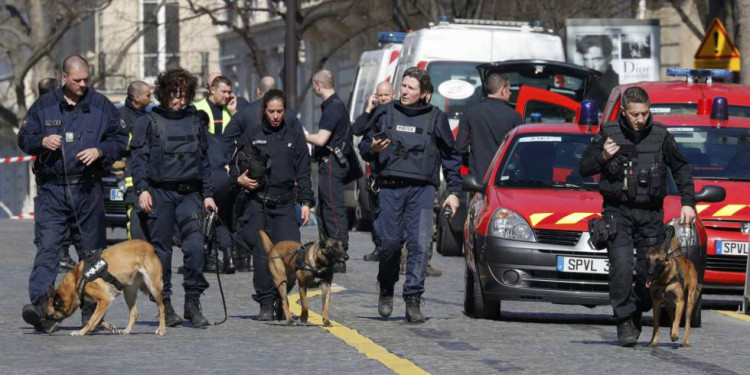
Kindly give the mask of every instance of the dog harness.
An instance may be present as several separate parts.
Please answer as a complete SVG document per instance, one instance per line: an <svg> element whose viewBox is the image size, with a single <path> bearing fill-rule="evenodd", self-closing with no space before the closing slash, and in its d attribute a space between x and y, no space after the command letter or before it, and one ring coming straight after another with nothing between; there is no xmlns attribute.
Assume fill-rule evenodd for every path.
<svg viewBox="0 0 750 375"><path fill-rule="evenodd" d="M311 246L317 242L308 242L296 250L297 256L295 264L295 269L302 270L312 272L315 277L319 276L330 268L334 264L326 256L326 264L322 267L320 269L316 269L315 266L309 264L306 260L304 255Z"/></svg>
<svg viewBox="0 0 750 375"><path fill-rule="evenodd" d="M83 262L83 274L78 285L78 294L82 304L84 298L83 293L86 283L91 282L99 278L101 278L116 288L119 293L123 290L123 285L111 274L107 271L108 265L105 260L101 258L102 249L89 252Z"/></svg>
<svg viewBox="0 0 750 375"><path fill-rule="evenodd" d="M678 282L684 287L684 275L681 265L680 267L680 262L675 262L677 270L677 275L665 283L661 284L666 286ZM680 250L675 250L667 253L667 259L672 258L676 258L684 256Z"/></svg>

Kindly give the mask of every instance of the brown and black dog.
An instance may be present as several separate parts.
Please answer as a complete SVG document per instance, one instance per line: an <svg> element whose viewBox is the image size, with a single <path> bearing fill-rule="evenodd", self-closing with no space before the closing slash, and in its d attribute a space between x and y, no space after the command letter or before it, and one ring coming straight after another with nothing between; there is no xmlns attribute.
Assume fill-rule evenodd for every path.
<svg viewBox="0 0 750 375"><path fill-rule="evenodd" d="M323 325L327 327L331 325L329 318L329 309L334 265L348 258L342 241L326 238L322 236L320 240L304 247L297 241L282 241L274 245L264 230L259 230L260 239L268 256L270 272L279 294L287 324L293 325L294 321L291 315L287 295L292 289L296 281L299 285L300 297L302 308L300 319L301 323L307 323L309 307L306 296L308 288L314 288L319 286L322 290L323 312Z"/></svg>
<svg viewBox="0 0 750 375"><path fill-rule="evenodd" d="M701 286L698 282L698 276L693 263L681 252L679 241L674 235L674 228L667 226L667 240L662 245L649 250L647 254L647 259L649 267L646 286L650 290L653 306L653 333L650 346L654 347L658 344L660 313L663 304L668 313L672 322L670 333L670 337L673 342L679 340L679 329L681 318L685 313L685 334L682 346L690 346L691 317L701 290Z"/></svg>
<svg viewBox="0 0 750 375"><path fill-rule="evenodd" d="M156 302L159 310L159 326L155 333L160 336L166 333L165 308L162 297L162 267L152 245L145 241L139 240L130 240L113 245L102 252L101 257L108 263L108 272L122 284L124 297L129 308L129 322L125 330L121 331L102 320L111 303L120 292L111 284L99 278L87 283L83 287L84 298L96 303L96 308L86 325L79 330L70 334L74 336L85 335L101 323L102 327L114 333L125 334L130 333L138 317L138 310L135 304L138 290L151 295ZM79 288L82 282L84 263L80 261L76 267L65 275L53 297L49 301L46 310L47 319L61 321L74 313L80 304Z"/></svg>

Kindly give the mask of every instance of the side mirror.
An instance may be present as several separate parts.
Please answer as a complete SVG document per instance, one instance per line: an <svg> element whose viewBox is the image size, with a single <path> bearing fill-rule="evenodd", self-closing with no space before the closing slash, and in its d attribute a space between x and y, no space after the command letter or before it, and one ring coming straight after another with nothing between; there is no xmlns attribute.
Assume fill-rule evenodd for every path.
<svg viewBox="0 0 750 375"><path fill-rule="evenodd" d="M462 190L465 191L483 193L486 188L486 185L478 181L475 176L469 174L469 175L464 176L462 183Z"/></svg>
<svg viewBox="0 0 750 375"><path fill-rule="evenodd" d="M720 202L724 200L726 196L726 192L723 187L711 185L708 185L703 187L700 191L696 193L696 198L698 202L706 202L711 203Z"/></svg>

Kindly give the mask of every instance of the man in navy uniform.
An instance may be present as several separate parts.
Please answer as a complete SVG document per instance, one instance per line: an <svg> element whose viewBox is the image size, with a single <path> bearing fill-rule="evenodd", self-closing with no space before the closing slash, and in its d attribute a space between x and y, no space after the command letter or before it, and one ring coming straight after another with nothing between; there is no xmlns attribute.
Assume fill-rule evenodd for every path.
<svg viewBox="0 0 750 375"><path fill-rule="evenodd" d="M61 254L62 240L74 225L79 231L82 248L78 256L82 260L87 253L106 247L105 214L99 176L115 161L123 156L127 142L127 132L116 108L107 98L88 87L89 73L89 63L81 56L73 55L64 59L62 78L63 87L42 96L31 107L22 123L18 138L18 144L23 151L37 157L33 167L39 184L35 201L35 223L38 236L37 252L29 281L29 295L31 303L23 307L23 319L38 331L53 331L55 324L46 320L44 311L54 283ZM85 321L93 310L85 305L81 310Z"/></svg>

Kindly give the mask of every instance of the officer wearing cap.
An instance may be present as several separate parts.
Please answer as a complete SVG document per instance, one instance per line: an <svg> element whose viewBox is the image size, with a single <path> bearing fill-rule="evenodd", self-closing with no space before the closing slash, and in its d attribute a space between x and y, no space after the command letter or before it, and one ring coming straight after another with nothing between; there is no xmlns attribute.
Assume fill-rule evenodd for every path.
<svg viewBox="0 0 750 375"><path fill-rule="evenodd" d="M270 273L267 255L258 237L258 230L265 229L274 244L284 240L300 241L300 232L295 209L295 202L301 204L301 224L306 225L315 202L311 187L310 170L310 157L304 134L298 127L286 123L285 117L286 107L286 97L280 90L272 89L267 92L262 99L260 108L263 115L261 122L247 129L240 139L230 164L230 179L243 189L249 191L250 197L240 221L242 239L251 246L254 265L253 285L255 292L251 298L260 304L259 321L271 320L278 294Z"/></svg>
<svg viewBox="0 0 750 375"><path fill-rule="evenodd" d="M431 241L433 224L433 208L441 164L449 194L442 206L450 206L454 213L458 210L459 201L457 195L460 189L460 157L454 146L454 140L446 115L436 107L425 103L431 84L430 75L425 71L414 67L407 69L404 73L400 88L400 99L382 106L373 114L372 127L362 140L366 146L359 147L368 151L361 155L377 172L376 184L379 188L379 203L381 211L375 223L381 243L378 279L380 291L378 310L381 316L388 317L392 313L394 286L398 280L401 245L406 241L408 250L406 279L402 292L406 303L406 321L412 323L422 323L425 319L420 309Z"/></svg>
<svg viewBox="0 0 750 375"><path fill-rule="evenodd" d="M39 331L51 331L55 327L46 321L44 310L56 277L61 252L62 240L73 224L78 228L82 249L77 249L81 260L90 252L106 247L105 214L99 176L116 160L122 157L127 143L127 133L116 108L107 98L88 87L89 65L83 57L73 54L63 61L62 88L45 94L32 105L22 123L18 136L18 143L21 149L28 154L36 156L33 169L37 179L38 187L35 203L35 215L36 233L38 237L37 251L29 282L29 296L32 303L23 307L23 319ZM92 311L91 307L85 306L83 313Z"/></svg>
<svg viewBox="0 0 750 375"><path fill-rule="evenodd" d="M653 121L650 111L650 100L645 90L636 86L628 89L623 93L621 115L617 121L604 123L585 151L579 165L580 174L584 177L601 174L599 190L603 198L603 217L612 217L617 231L607 241L609 264L609 295L617 324L618 340L621 346L629 347L635 345L641 330L642 312L651 310L651 299L645 287L645 282L648 269L645 257L647 249L660 244L664 238L664 219L663 204L667 189L667 170L670 170L681 195L682 208L679 222L683 225L692 225L696 219L694 185L689 164L679 150L674 138L663 125ZM636 282L633 288L633 270L635 266ZM634 267L633 254L635 247L637 261Z"/></svg>
<svg viewBox="0 0 750 375"><path fill-rule="evenodd" d="M213 199L213 189L207 150L208 145L206 137L207 116L186 105L195 97L197 79L181 67L160 73L156 80L155 95L160 104L147 115L137 121L131 142L132 156L132 171L139 207L148 217L148 226L150 238L163 269L163 294L167 325L174 326L184 323L171 305L172 285L172 235L176 223L180 233L184 264L183 287L185 291L184 317L192 323L193 327L202 328L209 324L202 314L199 295L209 287L202 271L204 267L204 239L200 231L200 220L205 209L216 212L217 207Z"/></svg>

